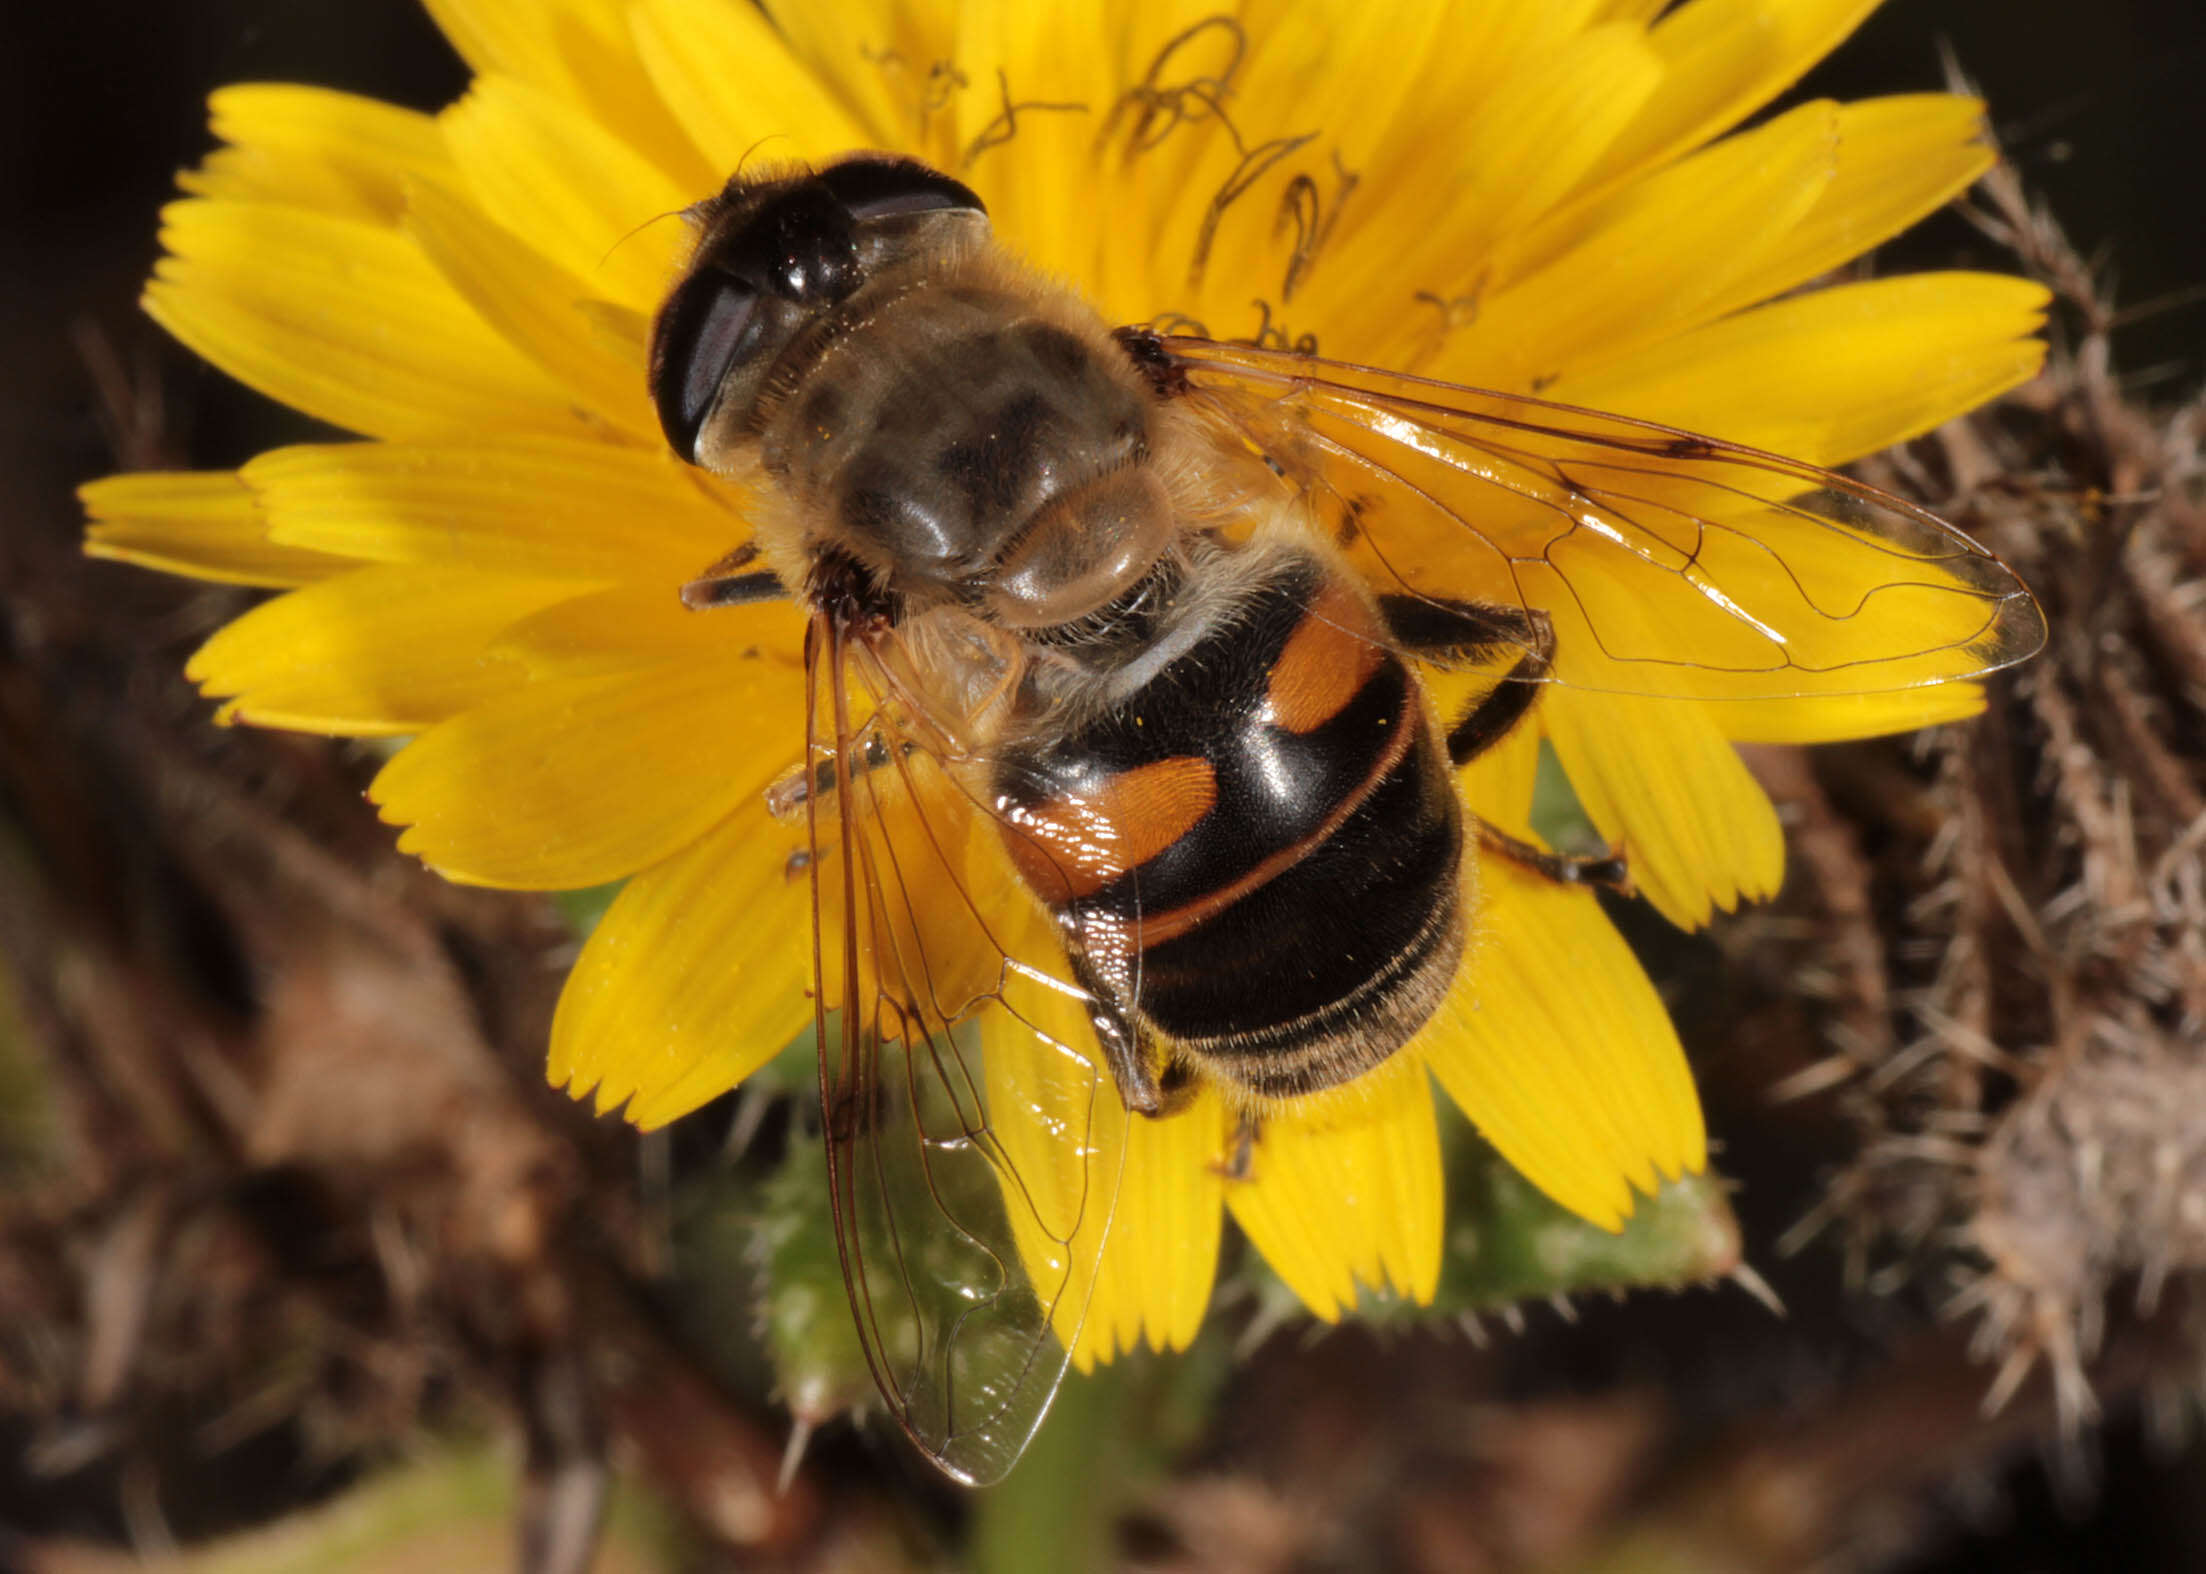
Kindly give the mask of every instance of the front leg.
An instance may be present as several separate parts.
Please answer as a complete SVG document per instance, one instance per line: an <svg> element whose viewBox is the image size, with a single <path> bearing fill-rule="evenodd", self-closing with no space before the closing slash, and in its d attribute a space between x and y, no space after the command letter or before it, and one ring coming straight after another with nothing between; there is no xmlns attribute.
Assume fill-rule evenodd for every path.
<svg viewBox="0 0 2206 1574"><path fill-rule="evenodd" d="M1088 996L1088 1011L1102 1055L1128 1111L1154 1119L1173 1112L1191 1099L1193 1090L1171 1067L1164 1067L1161 1077L1156 1047L1141 1024L1119 1003L1123 993L1112 989L1072 935L1068 934L1068 951L1075 979Z"/></svg>

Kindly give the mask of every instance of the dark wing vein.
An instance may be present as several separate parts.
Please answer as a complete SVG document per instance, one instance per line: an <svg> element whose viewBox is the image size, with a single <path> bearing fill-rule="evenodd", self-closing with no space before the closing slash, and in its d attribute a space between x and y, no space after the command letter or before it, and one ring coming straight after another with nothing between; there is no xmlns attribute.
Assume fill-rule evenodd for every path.
<svg viewBox="0 0 2206 1574"><path fill-rule="evenodd" d="M1503 602L1548 613L1557 625L1556 680L1584 687L1721 699L1871 693L1977 676L2023 659L2043 644L2043 620L2027 590L1997 558L1937 516L1851 479L1792 459L1619 416L1283 352L1176 337L1162 342L1185 376L1191 403L1228 444L1260 452L1295 488L1339 513L1351 562L1387 587L1432 600Z"/></svg>
<svg viewBox="0 0 2206 1574"><path fill-rule="evenodd" d="M1056 1391L1081 1326L1115 1196L1118 1170L1096 1135L1116 1098L1092 1046L1071 1036L1085 1025L1063 956L1045 926L1037 943L1025 894L975 881L998 832L973 792L920 742L930 728L902 724L876 653L816 618L808 645L810 816L822 1102L838 1249L867 1360L888 1407L917 1445L951 1475L974 1484L1000 1478L1023 1448ZM1053 1026L1039 1022L1033 1001L1045 982L1047 999L1074 1003ZM1057 1106L1089 1111L1065 1133Z"/></svg>

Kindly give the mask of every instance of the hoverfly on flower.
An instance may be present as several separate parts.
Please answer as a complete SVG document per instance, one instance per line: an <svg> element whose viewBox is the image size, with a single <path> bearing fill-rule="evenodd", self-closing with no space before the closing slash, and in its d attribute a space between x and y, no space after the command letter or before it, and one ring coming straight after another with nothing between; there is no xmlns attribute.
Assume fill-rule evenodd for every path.
<svg viewBox="0 0 2206 1574"><path fill-rule="evenodd" d="M1517 728L1558 671L1634 693L1676 693L1681 673L1711 673L1745 699L1900 689L1980 675L2034 652L2044 633L2033 599L1998 559L1920 509L1814 467L1649 424L1287 352L1111 326L994 246L978 196L917 161L856 155L809 172L737 178L693 213L702 239L655 325L653 396L672 448L757 495L756 532L683 589L694 609L785 597L807 615L808 750L774 799L806 825L830 1177L846 1279L877 1381L916 1442L961 1476L1005 1464L1038 1419L1076 1340L1118 1182L1107 1162L1068 1197L1044 1198L1020 1170L986 1063L1016 1052L1078 1067L1065 1137L1083 1147L1106 1118L1169 1119L1207 1087L1235 1111L1243 1165L1271 1108L1355 1081L1420 1033L1464 968L1474 846L1550 881L1626 883L1622 859L1563 860L1465 814L1451 778ZM1455 714L1436 710L1418 668L1464 668L1487 680ZM1013 944L995 921L1019 886L1055 935ZM949 1232L967 1268L946 1274L929 1239Z"/></svg>
<svg viewBox="0 0 2206 1574"><path fill-rule="evenodd" d="M1787 294L1954 195L1988 163L1976 105L1941 95L1801 107L1717 141L1845 34L1859 0L1558 7L1534 0L1184 14L1140 0L1075 8L585 0L435 0L478 81L436 119L303 88L218 94L219 152L169 214L150 307L178 336L261 388L373 441L280 450L230 475L123 477L91 488L95 551L288 591L211 639L191 671L240 720L411 739L371 788L407 848L458 880L544 890L627 881L577 963L554 1028L553 1079L651 1126L703 1105L815 1026L839 1246L870 1365L905 1430L961 1480L1000 1477L1034 1431L1065 1368L1191 1339L1209 1295L1226 1211L1317 1316L1339 1317L1366 1287L1429 1298L1440 1261L1439 1145L1428 1077L1550 1198L1603 1226L1705 1157L1699 1110L1674 1030L1587 886L1628 881L1683 924L1774 890L1783 851L1773 812L1731 746L1901 731L1977 710L1975 677L2027 655L2042 635L2028 592L1958 530L1824 468L1921 432L2034 371L2043 291L2016 280L1941 274ZM1571 861L1537 841L1529 806L1544 745L1615 855ZM1224 331L1261 296L1251 342Z"/></svg>

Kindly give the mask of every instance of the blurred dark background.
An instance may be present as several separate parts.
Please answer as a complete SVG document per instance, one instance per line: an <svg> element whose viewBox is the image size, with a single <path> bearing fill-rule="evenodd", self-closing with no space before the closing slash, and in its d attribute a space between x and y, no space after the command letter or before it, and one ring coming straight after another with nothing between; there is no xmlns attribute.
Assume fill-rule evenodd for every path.
<svg viewBox="0 0 2206 1574"><path fill-rule="evenodd" d="M2125 315L2113 342L2126 382L2143 396L2169 400L2196 392L2206 368L2206 223L2201 220L2200 148L2206 148L2206 96L2198 85L2206 67L2206 8L2191 0L2133 0L2085 8L2046 0L1888 0L1851 41L1807 78L1800 91L1844 98L1944 86L1947 56L1988 101L1997 138L2031 193L2052 213L2085 258L2103 265L2105 290ZM2010 266L1961 219L1949 214L1928 222L1880 253L1890 269L1941 266Z"/></svg>
<svg viewBox="0 0 2206 1574"><path fill-rule="evenodd" d="M65 5L11 4L0 18L0 443L0 586L33 586L74 548L74 485L119 466L231 464L312 429L191 360L136 314L133 299L154 258L154 217L178 170L207 150L203 95L225 81L298 78L435 109L463 88L466 74L422 12L405 0L75 0ZM2196 0L2131 0L2085 8L2057 0L1892 0L1801 91L1847 97L1945 85L1945 50L1988 97L2001 141L2029 188L2095 261L2124 316L2113 343L2124 386L2149 403L2194 396L2206 376L2206 235L2198 172L2206 134L2206 8ZM1940 1527L1911 1571L2195 1570L2206 1547L2206 1456L2195 1443L2148 1444L2142 1424L2127 1412L2057 1471L2026 1451L1983 1482L1975 1500L1940 1505ZM1632 1380L1639 1353L1673 1335L1683 1351L1663 1364L1696 1368L1722 1403L1744 1407L1762 1396L1723 1389L1728 1319L1762 1314L1700 1300L1624 1323L1598 1308L1578 1330L1536 1324L1531 1342L1594 1385ZM1794 1158L1803 1190L1744 1198L1749 1252L1796 1302L1829 1304L1836 1270L1826 1253L1772 1266L1771 1241L1807 1205L1809 1172ZM1887 267L2010 266L2008 258L1959 217L1945 214L1885 252ZM1758 1105L1739 1090L1716 1092L1715 1127L1739 1135L1726 1168L1754 1168ZM11 1519L39 1489L0 1460L0 1569ZM127 573L99 581L128 598Z"/></svg>

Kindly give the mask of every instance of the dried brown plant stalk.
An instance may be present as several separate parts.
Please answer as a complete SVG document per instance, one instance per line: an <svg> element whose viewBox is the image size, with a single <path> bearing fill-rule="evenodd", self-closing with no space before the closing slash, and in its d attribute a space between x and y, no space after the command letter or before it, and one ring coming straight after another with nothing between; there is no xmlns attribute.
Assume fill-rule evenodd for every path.
<svg viewBox="0 0 2206 1574"><path fill-rule="evenodd" d="M1837 1225L1859 1278L1927 1283L1948 1313L1975 1318L1974 1353L1995 1364L1986 1403L1997 1409L2040 1362L2049 1367L2066 1428L2094 1413L2088 1366L2101 1345L2111 1297L2130 1296L2149 1315L2171 1278L2206 1271L2206 512L2206 406L2153 415L2124 399L2108 363L2112 317L2089 270L2005 169L1986 181L1979 222L2055 290L2077 336L2057 347L2046 375L2001 404L1877 465L1880 481L1927 499L2014 563L2044 601L2053 637L2042 657L1995 683L1986 719L1930 737L1911 771L1877 747L1767 762L1794 814L1817 923L1784 954L1828 999L1832 1057L1795 1073L1783 1091L1805 1095L1838 1085L1859 1146L1797 1238Z"/></svg>

